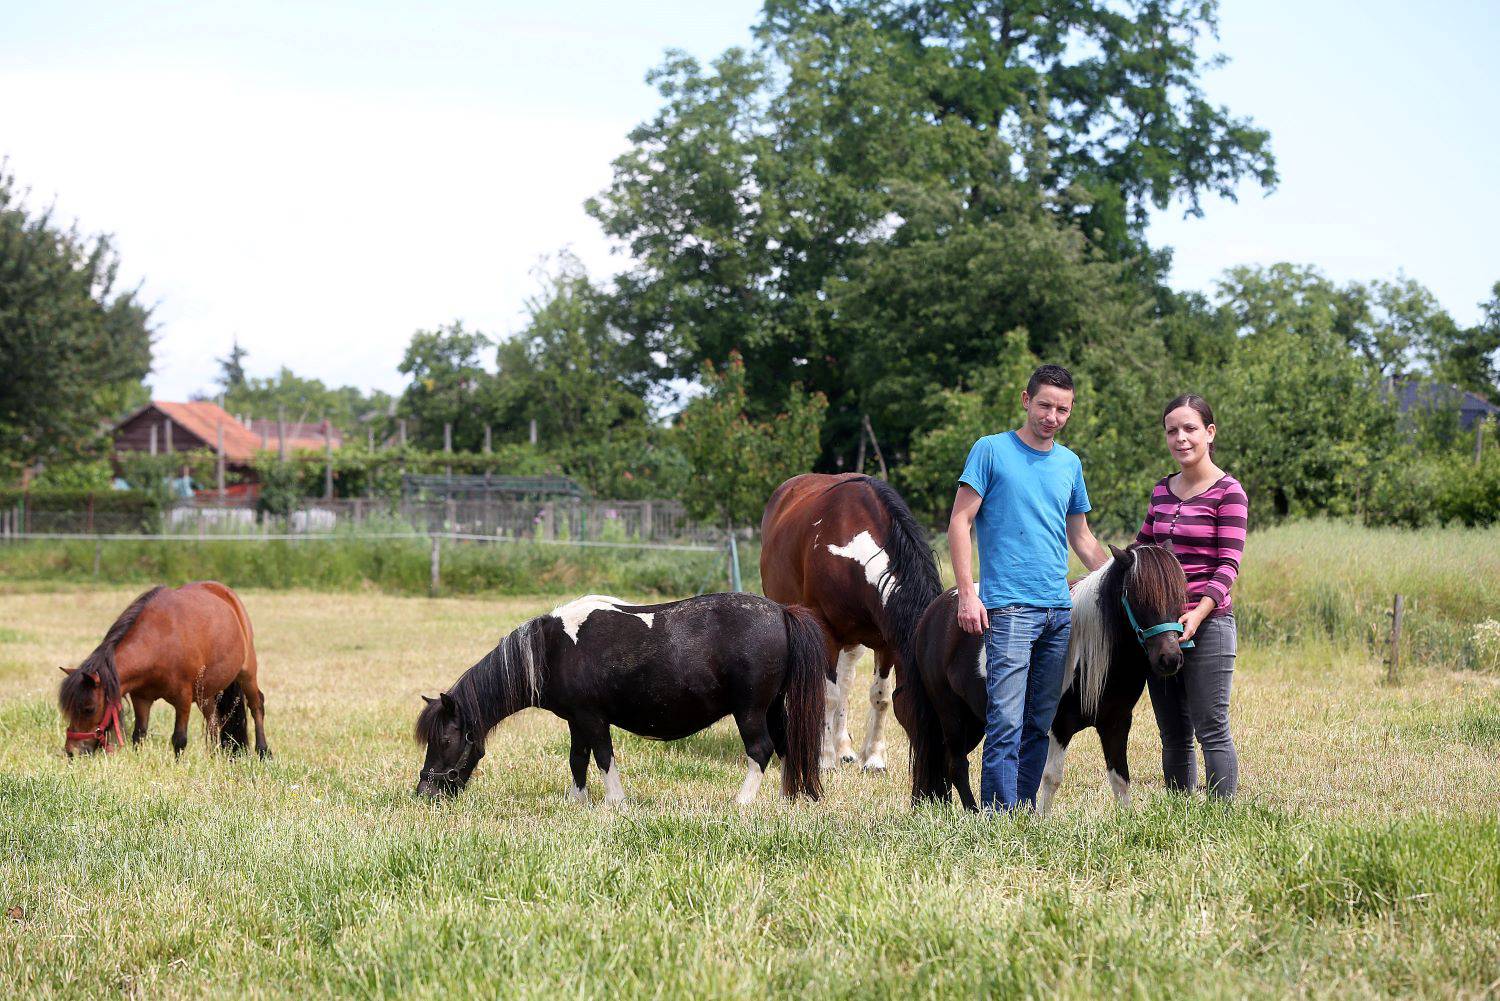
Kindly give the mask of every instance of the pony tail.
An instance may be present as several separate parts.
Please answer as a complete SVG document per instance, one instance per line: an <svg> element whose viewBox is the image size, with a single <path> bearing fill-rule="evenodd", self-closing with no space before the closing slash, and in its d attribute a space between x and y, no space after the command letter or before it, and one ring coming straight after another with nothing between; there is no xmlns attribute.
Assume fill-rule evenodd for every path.
<svg viewBox="0 0 1500 1001"><path fill-rule="evenodd" d="M787 644L784 710L786 717L787 752L782 764L783 793L788 798L806 795L813 800L820 800L822 793L820 763L824 724L826 679L832 667L831 640L825 628L812 612L803 606L783 606L783 615Z"/></svg>
<svg viewBox="0 0 1500 1001"><path fill-rule="evenodd" d="M215 712L220 728L220 748L231 755L245 751L249 745L248 722L244 695L239 682L235 681L221 691L216 700Z"/></svg>
<svg viewBox="0 0 1500 1001"><path fill-rule="evenodd" d="M939 716L927 690L924 674L919 664L914 663L907 666L902 683L896 690L893 697L897 718L908 733L913 807L926 800L948 802L951 789L947 766L947 747Z"/></svg>

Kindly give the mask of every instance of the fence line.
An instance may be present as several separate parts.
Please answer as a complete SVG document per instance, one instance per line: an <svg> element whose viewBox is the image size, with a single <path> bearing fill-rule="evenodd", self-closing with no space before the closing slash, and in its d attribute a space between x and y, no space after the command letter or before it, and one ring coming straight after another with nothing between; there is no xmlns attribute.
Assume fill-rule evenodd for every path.
<svg viewBox="0 0 1500 1001"><path fill-rule="evenodd" d="M733 534L728 534L721 545L708 545L556 539L496 536L457 532L407 532L360 534L354 533L242 534L180 534L12 532L0 537L0 542L47 541L94 542L93 570L96 578L100 572L101 544L107 541L150 541L192 543L237 542L333 542L346 541L365 542L430 540L432 545L430 594L436 597L441 591L441 541L525 545L543 545L571 547L724 554L727 562L726 568L729 588L734 592L742 589L738 552Z"/></svg>
<svg viewBox="0 0 1500 1001"><path fill-rule="evenodd" d="M691 552L724 552L726 545L704 545L552 539L483 535L455 532L356 533L234 534L63 533L20 532L2 536L0 540L109 541L162 541L192 543L219 542L322 541L369 541L435 539L529 545L541 545Z"/></svg>

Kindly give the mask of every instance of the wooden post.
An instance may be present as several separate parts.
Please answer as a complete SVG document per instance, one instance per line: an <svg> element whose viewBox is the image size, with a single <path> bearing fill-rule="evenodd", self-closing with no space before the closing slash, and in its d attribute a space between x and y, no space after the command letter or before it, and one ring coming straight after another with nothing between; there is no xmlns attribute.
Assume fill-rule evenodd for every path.
<svg viewBox="0 0 1500 1001"><path fill-rule="evenodd" d="M732 592L738 592L742 590L742 583L740 566L734 529L730 526L728 533L729 587Z"/></svg>
<svg viewBox="0 0 1500 1001"><path fill-rule="evenodd" d="M153 456L158 455L158 424L153 423L149 430L149 454Z"/></svg>
<svg viewBox="0 0 1500 1001"><path fill-rule="evenodd" d="M216 468L216 483L218 495L221 501L225 494L225 466L224 443L224 434L222 420L217 425L217 432L216 451L217 455Z"/></svg>
<svg viewBox="0 0 1500 1001"><path fill-rule="evenodd" d="M529 436L530 444L534 446L538 444L538 428L536 418L531 418L529 428Z"/></svg>
<svg viewBox="0 0 1500 1001"><path fill-rule="evenodd" d="M484 437L483 450L485 454L492 454L492 428L490 424L486 423L484 427Z"/></svg>
<svg viewBox="0 0 1500 1001"><path fill-rule="evenodd" d="M322 423L325 442L325 470L324 499L333 499L333 480L334 476L333 461L333 449L331 435L331 425L326 416Z"/></svg>
<svg viewBox="0 0 1500 1001"><path fill-rule="evenodd" d="M430 597L436 597L440 589L441 536L433 535L431 545L430 572L430 588L429 593Z"/></svg>
<svg viewBox="0 0 1500 1001"><path fill-rule="evenodd" d="M165 421L165 453L172 454L174 450L173 435L173 423L170 418Z"/></svg>
<svg viewBox="0 0 1500 1001"><path fill-rule="evenodd" d="M1474 461L1476 465L1480 464L1482 460L1484 430L1486 421L1482 417L1475 422L1475 438Z"/></svg>
<svg viewBox="0 0 1500 1001"><path fill-rule="evenodd" d="M278 408L277 428L278 440L278 461L284 463L287 458L285 413L284 406Z"/></svg>
<svg viewBox="0 0 1500 1001"><path fill-rule="evenodd" d="M444 422L444 443L443 450L445 454L451 454L453 450L452 447L452 426L451 422Z"/></svg>
<svg viewBox="0 0 1500 1001"><path fill-rule="evenodd" d="M641 510L641 527L640 532L642 541L653 542L654 518L654 505L650 499L643 502Z"/></svg>
<svg viewBox="0 0 1500 1001"><path fill-rule="evenodd" d="M860 430L855 472L863 475L866 455L866 436L864 423L862 418Z"/></svg>
<svg viewBox="0 0 1500 1001"><path fill-rule="evenodd" d="M882 479L888 479L888 471L878 442L867 414L862 417L864 431L868 436L875 455L880 467Z"/></svg>
<svg viewBox="0 0 1500 1001"><path fill-rule="evenodd" d="M405 419L398 420L399 438L399 443L401 448L406 448L408 442L407 423Z"/></svg>
<svg viewBox="0 0 1500 1001"><path fill-rule="evenodd" d="M93 561L93 577L98 578L100 573L101 557L102 541L96 537L95 542Z"/></svg>
<svg viewBox="0 0 1500 1001"><path fill-rule="evenodd" d="M1393 685L1398 683L1399 675L1400 651L1401 634L1404 610L1404 596L1398 593L1394 597L1388 666L1387 683Z"/></svg>

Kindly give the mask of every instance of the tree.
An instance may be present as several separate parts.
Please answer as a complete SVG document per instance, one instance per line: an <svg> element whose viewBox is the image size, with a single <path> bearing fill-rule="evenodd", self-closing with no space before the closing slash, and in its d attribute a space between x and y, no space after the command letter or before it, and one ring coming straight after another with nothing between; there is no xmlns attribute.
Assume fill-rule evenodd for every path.
<svg viewBox="0 0 1500 1001"><path fill-rule="evenodd" d="M657 368L643 347L612 326L607 297L592 284L578 259L564 253L554 271L540 274L542 290L528 302L529 322L523 331L498 346L495 400L496 421L514 440L526 440L530 420L536 419L542 443L549 448L566 448L600 439L625 426L644 427L650 415L646 400Z"/></svg>
<svg viewBox="0 0 1500 1001"><path fill-rule="evenodd" d="M857 435L864 386L884 386L886 372L855 364L864 330L843 318L900 315L953 289L956 257L933 261L956 231L993 237L1040 210L1082 233L1110 261L1128 265L1131 280L1154 279L1164 260L1144 254L1143 231L1147 210L1177 197L1195 212L1204 196L1232 194L1240 179L1276 180L1266 134L1202 98L1200 42L1214 29L1214 3L1168 4L1139 0L1097 9L1060 0L1002 4L768 1L755 50L731 49L708 66L677 53L649 77L664 98L660 112L631 133L631 148L615 162L613 183L587 207L608 233L625 243L637 263L616 282L617 323L649 350L661 352L675 375L689 378L702 363L738 351L747 359L747 408L759 418L774 412L787 385L796 380L830 399L823 462L848 454ZM888 284L873 276L897 273L900 250L936 283L924 291L910 275L899 284L905 302L887 302ZM865 360L901 355L864 351Z"/></svg>
<svg viewBox="0 0 1500 1001"><path fill-rule="evenodd" d="M1443 381L1453 383L1461 388L1484 395L1492 401L1500 401L1500 281L1492 287L1490 299L1480 304L1483 316L1478 326L1456 330L1451 342L1436 349L1433 353L1432 364L1434 375Z"/></svg>
<svg viewBox="0 0 1500 1001"><path fill-rule="evenodd" d="M478 451L482 445L483 427L488 415L486 404L493 392L493 377L482 367L481 356L494 343L482 333L466 330L460 321L433 331L418 331L413 335L398 370L411 379L399 401L397 411L401 416L416 420L411 438L421 447L438 450L444 446L444 425L452 425L452 446L457 450Z"/></svg>
<svg viewBox="0 0 1500 1001"><path fill-rule="evenodd" d="M246 373L242 362L249 353L238 344L237 336L232 341L231 350L227 356L216 360L220 366L219 385L226 395L246 386Z"/></svg>
<svg viewBox="0 0 1500 1001"><path fill-rule="evenodd" d="M754 421L747 414L745 363L739 355L732 354L722 373L706 363L701 376L706 392L691 402L682 415L676 431L692 470L682 498L692 517L718 522L732 528L756 523L768 496L783 479L808 470L818 450L819 428L828 403L820 394L806 394L795 384L786 395L785 411L766 421Z"/></svg>
<svg viewBox="0 0 1500 1001"><path fill-rule="evenodd" d="M330 387L318 379L299 376L284 365L276 375L262 378L248 377L231 389L223 380L229 370L221 374L224 406L231 413L262 420L282 419L296 423L327 421L347 435L353 435L364 422L376 421L377 434L383 437L387 434L386 417L394 404L389 394L376 390L366 393L353 386ZM228 359L220 359L221 365L237 358L240 362L249 354L237 346ZM212 394L202 393L198 398L208 398Z"/></svg>
<svg viewBox="0 0 1500 1001"><path fill-rule="evenodd" d="M107 236L82 236L76 225L63 229L48 210L32 214L7 169L0 162L0 465L7 476L40 461L67 460L98 452L104 442L101 428L146 394L142 384L151 364L150 308L139 302L139 290L117 290L119 260Z"/></svg>

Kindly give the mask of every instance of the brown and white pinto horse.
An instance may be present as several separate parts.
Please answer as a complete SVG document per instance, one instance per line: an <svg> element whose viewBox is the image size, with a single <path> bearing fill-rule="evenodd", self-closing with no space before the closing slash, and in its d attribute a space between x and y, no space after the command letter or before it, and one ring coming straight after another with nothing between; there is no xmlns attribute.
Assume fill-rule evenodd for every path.
<svg viewBox="0 0 1500 1001"><path fill-rule="evenodd" d="M257 661L249 618L237 595L224 584L208 581L187 584L179 588L155 587L138 596L110 627L101 643L78 668L68 670L59 692L59 707L69 721L65 747L67 755L112 750L123 742L120 720L122 698L130 697L134 710L133 744L145 739L152 702L160 698L173 706L176 716L171 745L179 755L186 745L190 708L196 703L206 720L206 736L231 752L243 750L248 742L246 710L254 717L257 750L261 757L271 756L264 732L264 698L257 681Z"/></svg>
<svg viewBox="0 0 1500 1001"><path fill-rule="evenodd" d="M900 494L885 481L859 474L802 474L782 483L769 499L762 520L761 576L764 595L782 604L800 604L813 610L823 621L840 649L836 681L827 692L822 767L855 760L847 725L847 702L862 646L872 649L877 672L870 689L871 714L860 759L865 770L884 771L886 746L882 730L892 701L892 666L910 664L916 626L924 610L942 590L936 560L924 532Z"/></svg>

